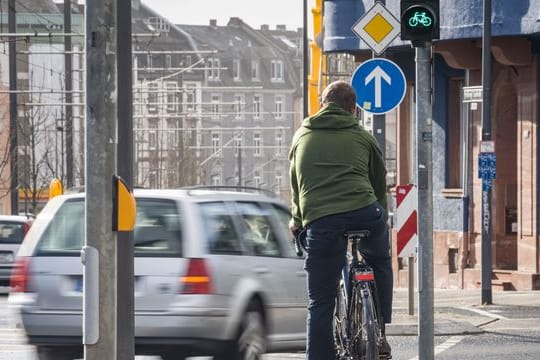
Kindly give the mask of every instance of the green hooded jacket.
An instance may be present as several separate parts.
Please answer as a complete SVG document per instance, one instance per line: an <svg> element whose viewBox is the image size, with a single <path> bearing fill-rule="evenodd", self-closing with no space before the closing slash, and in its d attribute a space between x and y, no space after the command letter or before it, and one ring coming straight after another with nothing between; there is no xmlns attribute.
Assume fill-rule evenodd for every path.
<svg viewBox="0 0 540 360"><path fill-rule="evenodd" d="M353 114L330 102L315 114L305 119L293 138L289 154L293 220L297 227L304 227L311 222L324 216L346 212L365 207L377 201L387 210L386 189L386 171L383 157L375 138L359 125Z"/></svg>

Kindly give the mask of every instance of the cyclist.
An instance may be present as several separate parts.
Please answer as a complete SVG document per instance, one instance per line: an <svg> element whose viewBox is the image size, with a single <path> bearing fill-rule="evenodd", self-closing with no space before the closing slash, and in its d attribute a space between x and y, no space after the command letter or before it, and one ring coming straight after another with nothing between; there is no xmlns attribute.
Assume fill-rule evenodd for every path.
<svg viewBox="0 0 540 360"><path fill-rule="evenodd" d="M337 286L346 258L346 240L343 233L348 230L369 229L371 234L368 240L360 245L361 253L374 271L384 323L391 323L393 282L386 211L386 171L382 154L374 137L359 125L354 115L356 108L356 94L351 85L343 81L330 83L322 93L321 108L316 114L305 119L293 138L289 155L292 205L292 218L289 226L294 235L300 228L307 228L307 256L305 262L308 290L307 347L306 360L327 360L336 358L332 324ZM379 352L390 355L390 347L385 338Z"/></svg>

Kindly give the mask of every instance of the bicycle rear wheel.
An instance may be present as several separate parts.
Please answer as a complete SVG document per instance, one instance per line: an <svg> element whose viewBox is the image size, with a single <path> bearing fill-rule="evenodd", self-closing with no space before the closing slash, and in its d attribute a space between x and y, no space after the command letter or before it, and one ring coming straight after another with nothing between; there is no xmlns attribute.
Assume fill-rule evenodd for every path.
<svg viewBox="0 0 540 360"><path fill-rule="evenodd" d="M346 320L347 312L347 308L345 287L342 279L338 286L336 298L335 311L334 309L333 330L334 340L336 351L337 359L346 359L347 335L346 330L347 318Z"/></svg>
<svg viewBox="0 0 540 360"><path fill-rule="evenodd" d="M365 351L365 360L378 360L379 358L378 343L380 331L379 327L379 323L376 316L375 307L371 290L368 285L363 291L362 304L362 337L366 344Z"/></svg>

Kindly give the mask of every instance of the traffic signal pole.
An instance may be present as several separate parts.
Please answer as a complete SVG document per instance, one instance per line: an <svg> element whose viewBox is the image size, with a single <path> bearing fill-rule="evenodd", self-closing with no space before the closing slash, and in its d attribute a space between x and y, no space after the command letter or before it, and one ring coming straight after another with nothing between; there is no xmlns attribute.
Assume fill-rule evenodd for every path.
<svg viewBox="0 0 540 360"><path fill-rule="evenodd" d="M433 277L433 191L432 176L433 172L432 155L432 110L431 77L431 41L423 47L416 47L416 76L415 87L417 103L415 111L417 123L417 169L418 191L418 209L424 209L418 218L418 232L419 236L418 255L418 288L419 298L418 325L419 336L418 351L420 360L434 360L434 300Z"/></svg>
<svg viewBox="0 0 540 360"><path fill-rule="evenodd" d="M418 230L418 264L419 324L418 329L419 333L418 354L419 360L434 360L434 305L433 256L433 208L432 111L432 59L431 48L433 39L438 39L440 31L439 0L401 0L401 40L410 40L415 50L416 76L415 74L416 107L415 111L417 128L416 127L418 200L418 208L423 210L419 215Z"/></svg>
<svg viewBox="0 0 540 360"><path fill-rule="evenodd" d="M81 256L84 267L83 310L83 330L84 360L116 360L116 344L117 322L115 311L116 304L117 246L116 237L112 230L113 224L112 196L113 192L112 180L115 168L117 109L117 87L116 68L117 64L116 31L116 0L94 0L86 2L86 92L87 96L86 117L86 160L85 243Z"/></svg>

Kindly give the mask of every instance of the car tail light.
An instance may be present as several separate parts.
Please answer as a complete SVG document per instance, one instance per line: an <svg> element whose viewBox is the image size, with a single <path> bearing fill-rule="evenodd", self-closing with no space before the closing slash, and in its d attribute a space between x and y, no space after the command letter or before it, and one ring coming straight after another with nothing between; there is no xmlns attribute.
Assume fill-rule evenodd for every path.
<svg viewBox="0 0 540 360"><path fill-rule="evenodd" d="M10 283L10 292L28 292L29 268L30 262L29 258L20 258L14 265L11 276Z"/></svg>
<svg viewBox="0 0 540 360"><path fill-rule="evenodd" d="M30 228L30 224L28 223L24 223L23 226L23 234L26 235L26 234Z"/></svg>
<svg viewBox="0 0 540 360"><path fill-rule="evenodd" d="M184 294L211 294L211 280L209 272L206 263L205 259L196 258L192 258L187 260L189 261L186 274L180 278L181 285L180 293Z"/></svg>

